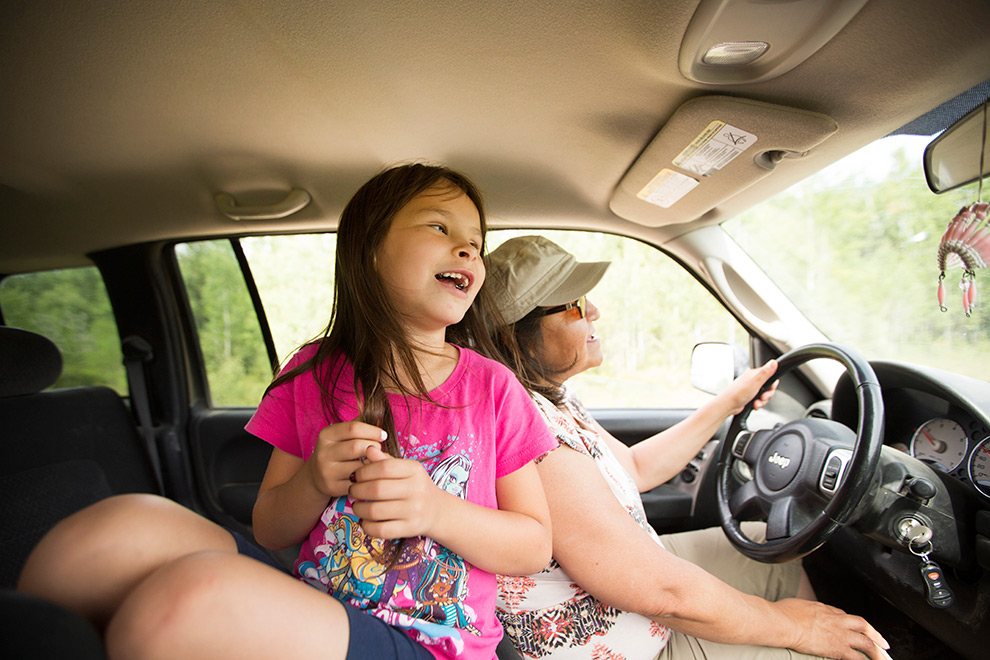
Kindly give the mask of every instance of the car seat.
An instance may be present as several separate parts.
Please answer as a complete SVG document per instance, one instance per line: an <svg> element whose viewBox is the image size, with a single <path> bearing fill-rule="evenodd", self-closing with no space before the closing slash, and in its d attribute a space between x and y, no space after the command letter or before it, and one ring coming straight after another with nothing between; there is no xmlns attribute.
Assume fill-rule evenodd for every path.
<svg viewBox="0 0 990 660"><path fill-rule="evenodd" d="M46 337L18 328L0 325L0 499L0 587L13 588L27 556L41 537L59 520L110 495L131 492L158 492L157 481L130 412L116 392L102 385L47 390L61 375L62 359L58 348Z"/></svg>

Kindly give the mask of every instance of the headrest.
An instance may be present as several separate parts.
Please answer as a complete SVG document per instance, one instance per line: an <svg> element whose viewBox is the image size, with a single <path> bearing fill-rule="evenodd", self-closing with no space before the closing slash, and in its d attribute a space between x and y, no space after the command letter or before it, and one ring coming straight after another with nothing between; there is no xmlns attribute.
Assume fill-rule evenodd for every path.
<svg viewBox="0 0 990 660"><path fill-rule="evenodd" d="M36 393L54 384L62 373L62 356L56 345L44 336L22 329L6 326L0 326L0 397L10 397Z"/></svg>

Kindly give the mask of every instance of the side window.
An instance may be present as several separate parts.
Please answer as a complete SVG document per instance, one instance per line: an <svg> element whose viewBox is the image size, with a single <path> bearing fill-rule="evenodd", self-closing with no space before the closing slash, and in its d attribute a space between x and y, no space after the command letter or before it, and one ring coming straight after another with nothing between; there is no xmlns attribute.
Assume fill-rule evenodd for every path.
<svg viewBox="0 0 990 660"><path fill-rule="evenodd" d="M273 376L260 325L239 264L229 240L184 243L176 246L176 255L194 318L209 385L212 405L220 407L257 405ZM309 235L267 236L244 238L239 243L262 301L279 362L283 363L302 345L322 333L328 323L332 304L335 234Z"/></svg>
<svg viewBox="0 0 990 660"><path fill-rule="evenodd" d="M175 252L194 319L209 386L212 405L220 407L256 406L273 377L259 322L237 259L229 240L184 243L176 246Z"/></svg>
<svg viewBox="0 0 990 660"><path fill-rule="evenodd" d="M322 334L328 324L332 308L336 237L334 233L255 237L243 239L241 243L265 309L279 361L283 363L302 345Z"/></svg>
<svg viewBox="0 0 990 660"><path fill-rule="evenodd" d="M594 408L694 408L712 398L689 385L691 351L694 345L702 341L726 341L748 346L748 334L705 288L677 263L655 248L630 238L580 231L538 231L543 235L562 246L582 261L612 261L602 281L588 295L602 315L594 324L605 354L603 365L572 378L568 383L587 406ZM514 231L490 231L488 239L489 251L510 237L532 232Z"/></svg>
<svg viewBox="0 0 990 660"><path fill-rule="evenodd" d="M696 407L711 397L692 388L688 380L692 346L701 341L730 341L746 346L748 334L709 292L680 266L657 249L632 239L591 232L569 231L539 231L585 261L611 260L610 270L589 296L602 313L595 325L606 355L604 364L569 381L587 405L597 408L661 408ZM205 241L178 245L176 253L194 315L214 406L256 406L272 376L259 323L234 252L228 241ZM302 345L320 335L328 323L332 304L335 234L248 237L239 241L263 304L280 364ZM500 230L489 232L489 251L510 237L529 232Z"/></svg>
<svg viewBox="0 0 990 660"><path fill-rule="evenodd" d="M122 395L127 395L126 373L123 366L120 340L112 310L102 278L97 268L93 266L24 274L7 277L0 282L0 306L6 324L32 331L47 337L57 345L63 355L63 371L55 387L103 385L110 387Z"/></svg>

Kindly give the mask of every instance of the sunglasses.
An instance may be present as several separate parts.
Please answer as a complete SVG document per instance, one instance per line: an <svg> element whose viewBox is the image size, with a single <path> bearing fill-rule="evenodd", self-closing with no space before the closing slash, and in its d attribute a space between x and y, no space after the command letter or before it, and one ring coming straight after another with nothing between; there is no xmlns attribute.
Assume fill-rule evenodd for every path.
<svg viewBox="0 0 990 660"><path fill-rule="evenodd" d="M566 311L577 307L581 319L585 318L586 312L586 296L583 296L575 301L561 305L541 309L541 316L544 316Z"/></svg>

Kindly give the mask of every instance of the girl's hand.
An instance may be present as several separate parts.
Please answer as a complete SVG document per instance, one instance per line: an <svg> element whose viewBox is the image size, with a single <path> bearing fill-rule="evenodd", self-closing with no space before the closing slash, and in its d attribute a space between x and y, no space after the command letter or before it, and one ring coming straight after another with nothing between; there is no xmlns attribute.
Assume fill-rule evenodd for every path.
<svg viewBox="0 0 990 660"><path fill-rule="evenodd" d="M421 464L414 460L395 458L384 453L376 445L367 449L367 462L355 472L355 483L351 484L349 494L355 500L352 505L354 513L360 518L361 526L367 534L380 538L389 539L429 535L437 518L444 492L437 487Z"/></svg>
<svg viewBox="0 0 990 660"><path fill-rule="evenodd" d="M352 482L352 476L360 467L370 447L377 449L386 438L386 434L381 428L358 421L351 421L328 426L320 431L314 451L304 466L315 489L328 497L339 497L347 494Z"/></svg>
<svg viewBox="0 0 990 660"><path fill-rule="evenodd" d="M755 397L761 388L777 370L777 360L770 360L765 364L758 368L749 369L732 382L727 389L718 396L726 402L729 409L729 415L735 415L741 412L747 403ZM766 405L775 393L779 381L775 381L753 404L753 409L758 410Z"/></svg>

